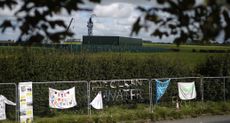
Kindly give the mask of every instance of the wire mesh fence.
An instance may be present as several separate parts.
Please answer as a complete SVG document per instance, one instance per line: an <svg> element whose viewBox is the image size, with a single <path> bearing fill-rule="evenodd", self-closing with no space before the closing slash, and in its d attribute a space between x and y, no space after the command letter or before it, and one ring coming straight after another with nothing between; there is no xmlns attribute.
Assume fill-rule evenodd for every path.
<svg viewBox="0 0 230 123"><path fill-rule="evenodd" d="M230 78L225 78L225 92L226 100L230 100Z"/></svg>
<svg viewBox="0 0 230 123"><path fill-rule="evenodd" d="M204 100L216 101L220 100L218 101L223 101L224 99L224 93L223 82L223 78L204 78Z"/></svg>
<svg viewBox="0 0 230 123"><path fill-rule="evenodd" d="M17 103L18 100L17 95L17 87L16 83L0 83L0 95L4 95L2 96L6 97L6 99L15 103ZM5 108L6 114L6 118L9 119L14 120L18 120L18 116L17 105L16 106L8 105L6 103L5 107L6 105L6 110Z"/></svg>
<svg viewBox="0 0 230 123"><path fill-rule="evenodd" d="M121 106L124 108L130 109L134 108L138 104L143 104L149 108L149 111L153 111L153 106L156 100L156 79L161 80L165 80L170 79L169 86L157 105L170 106L175 107L177 101L182 101L178 96L178 82L195 82L196 91L197 95L195 99L191 100L193 102L218 101L230 101L230 77L181 77L179 78L165 78L143 79L129 79L107 80L78 81L63 81L41 82L33 82L33 108L35 116L50 116L55 115L56 112L70 112L76 114L89 114L94 113L97 111L91 107L90 103L100 91L102 92L103 106L105 109L109 107L116 106ZM49 88L60 90L71 89L69 88L75 87L75 94L77 102L77 106L69 109L59 110L61 109L54 109L49 107ZM17 87L17 83L4 84L6 83L0 83L0 94L5 95L8 99L13 101L18 102ZM7 114L10 119L17 119L18 115L18 107L7 107Z"/></svg>
<svg viewBox="0 0 230 123"><path fill-rule="evenodd" d="M131 108L133 106L138 103L148 104L150 100L149 97L149 80L147 79L125 79L123 80L100 80L90 81L90 99L92 100L96 95L99 91L101 91L103 96L103 104L107 107L115 105L125 105L128 107L126 108Z"/></svg>
<svg viewBox="0 0 230 123"><path fill-rule="evenodd" d="M202 101L202 94L201 90L202 92L201 78L199 77L183 77L179 78L160 78L156 80L165 80L170 79L170 82L168 87L164 95L161 97L159 103L158 101L158 105L164 105L171 106L175 107L177 101L181 101L178 96L178 87L177 83L180 82L186 83L191 82L195 82L196 91L197 95L195 99L191 100L194 101ZM155 102L156 104L156 84L155 80L157 79L153 79L152 82L153 88L154 88L152 93L153 93L154 104Z"/></svg>
<svg viewBox="0 0 230 123"><path fill-rule="evenodd" d="M40 116L47 116L54 115L58 112L62 110L61 109L57 109L51 108L49 106L49 88L52 88L58 90L65 90L70 88L75 87L75 93L77 104L78 105L70 109L63 110L61 111L67 112L71 111L73 113L82 114L86 114L87 112L87 107L88 103L87 96L87 81L58 81L56 82L33 82L33 100L34 114Z"/></svg>
<svg viewBox="0 0 230 123"><path fill-rule="evenodd" d="M104 96L104 103L107 105L119 104L132 103L148 103L149 101L149 94L148 90L149 84L147 79L126 79L122 80L102 80L90 81L91 85L91 94L93 98L97 93L97 92L102 91Z"/></svg>

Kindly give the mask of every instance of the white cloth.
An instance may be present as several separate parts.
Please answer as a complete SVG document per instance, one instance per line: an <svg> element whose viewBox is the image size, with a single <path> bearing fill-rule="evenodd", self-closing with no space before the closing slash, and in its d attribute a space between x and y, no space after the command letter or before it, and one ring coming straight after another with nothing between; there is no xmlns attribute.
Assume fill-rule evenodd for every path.
<svg viewBox="0 0 230 123"><path fill-rule="evenodd" d="M93 108L98 109L103 109L103 103L101 90L100 93L99 91L97 95L90 104Z"/></svg>
<svg viewBox="0 0 230 123"><path fill-rule="evenodd" d="M75 87L72 87L74 88L63 90L58 90L50 88L49 89L49 105L51 108L64 109L71 108L77 105L76 99L75 96Z"/></svg>
<svg viewBox="0 0 230 123"><path fill-rule="evenodd" d="M15 106L16 104L6 98L5 96L1 95L0 96L0 120L5 120L6 119L6 115L5 108L6 107L5 104L11 105Z"/></svg>
<svg viewBox="0 0 230 123"><path fill-rule="evenodd" d="M196 98L196 94L197 96L195 86L195 82L180 82L178 83L178 87L179 95L180 99L185 100L190 100Z"/></svg>

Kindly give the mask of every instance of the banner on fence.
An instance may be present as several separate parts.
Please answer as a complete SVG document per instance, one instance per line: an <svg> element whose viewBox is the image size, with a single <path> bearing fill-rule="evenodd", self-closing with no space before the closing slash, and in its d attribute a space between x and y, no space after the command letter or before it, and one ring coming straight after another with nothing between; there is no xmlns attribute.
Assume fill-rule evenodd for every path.
<svg viewBox="0 0 230 123"><path fill-rule="evenodd" d="M100 91L102 91L103 95L103 101L106 102L110 103L111 102L123 102L134 101L143 102L145 99L145 93L147 93L145 89L146 87L146 80L131 79L129 80L104 80L96 81L91 83L92 91L93 93L97 93Z"/></svg>
<svg viewBox="0 0 230 123"><path fill-rule="evenodd" d="M5 120L6 118L6 111L5 113L6 109L4 108L6 108L5 104L12 105L14 105L15 107L16 104L7 99L5 96L1 95L0 96L0 120Z"/></svg>
<svg viewBox="0 0 230 123"><path fill-rule="evenodd" d="M178 90L180 99L185 100L190 100L196 98L196 94L195 83L193 82L186 82L188 83L184 82L178 82Z"/></svg>
<svg viewBox="0 0 230 123"><path fill-rule="evenodd" d="M73 88L65 90L58 90L50 88L49 89L49 105L51 108L64 109L71 108L77 105L77 104L75 96L75 87L73 87Z"/></svg>
<svg viewBox="0 0 230 123"><path fill-rule="evenodd" d="M102 96L102 92L100 91L93 100L90 104L93 108L98 109L103 109L103 103Z"/></svg>
<svg viewBox="0 0 230 123"><path fill-rule="evenodd" d="M156 80L156 104L164 94L167 89L168 85L169 85L170 79L163 81L163 82L156 79L155 82Z"/></svg>
<svg viewBox="0 0 230 123"><path fill-rule="evenodd" d="M33 105L32 88L32 82L20 82L18 88L19 86L19 95L20 111L20 122L23 123L32 123L33 119Z"/></svg>

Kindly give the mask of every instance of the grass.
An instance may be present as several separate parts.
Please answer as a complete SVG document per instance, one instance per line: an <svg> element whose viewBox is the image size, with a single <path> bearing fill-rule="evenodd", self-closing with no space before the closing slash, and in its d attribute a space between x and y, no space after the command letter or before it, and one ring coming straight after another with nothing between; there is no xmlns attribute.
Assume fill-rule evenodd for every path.
<svg viewBox="0 0 230 123"><path fill-rule="evenodd" d="M83 42L64 42L64 44L81 44Z"/></svg>
<svg viewBox="0 0 230 123"><path fill-rule="evenodd" d="M179 47L175 44L166 44L150 43L143 43L143 46L148 47L157 47L169 49L180 49L180 51L187 52L192 52L193 49L197 51L202 50L230 50L230 46L228 45L180 45Z"/></svg>
<svg viewBox="0 0 230 123"><path fill-rule="evenodd" d="M150 112L149 107L148 105L140 104L139 104L134 108L131 109L126 106L117 106L107 107L104 109L100 111L96 110L92 110L92 114L91 116L85 115L80 115L73 113L65 113L57 112L55 116L53 117L35 117L35 123L60 123L58 122L67 123L108 123L125 122L127 123L137 121L151 121L170 120L186 118L193 117L197 117L203 115L219 115L230 114L230 103L229 101L227 102L204 102L206 103L198 102L186 102L182 104L179 110L175 109L175 107L166 106L161 104L157 105L158 106L154 105L153 112ZM2 123L14 123L11 121L5 121Z"/></svg>

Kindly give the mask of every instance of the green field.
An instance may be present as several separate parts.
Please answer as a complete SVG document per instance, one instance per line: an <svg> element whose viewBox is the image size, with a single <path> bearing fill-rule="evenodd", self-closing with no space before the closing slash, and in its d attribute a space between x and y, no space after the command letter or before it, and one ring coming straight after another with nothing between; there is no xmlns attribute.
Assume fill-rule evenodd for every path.
<svg viewBox="0 0 230 123"><path fill-rule="evenodd" d="M82 43L80 42L64 42L64 44L77 44L78 45Z"/></svg>
<svg viewBox="0 0 230 123"><path fill-rule="evenodd" d="M179 49L184 52L191 52L194 48L196 51L203 50L230 50L230 46L228 44L227 46L221 45L180 45L179 47L175 44L165 44L149 43L143 43L143 46L148 47L157 47L170 49L174 48L172 49Z"/></svg>

